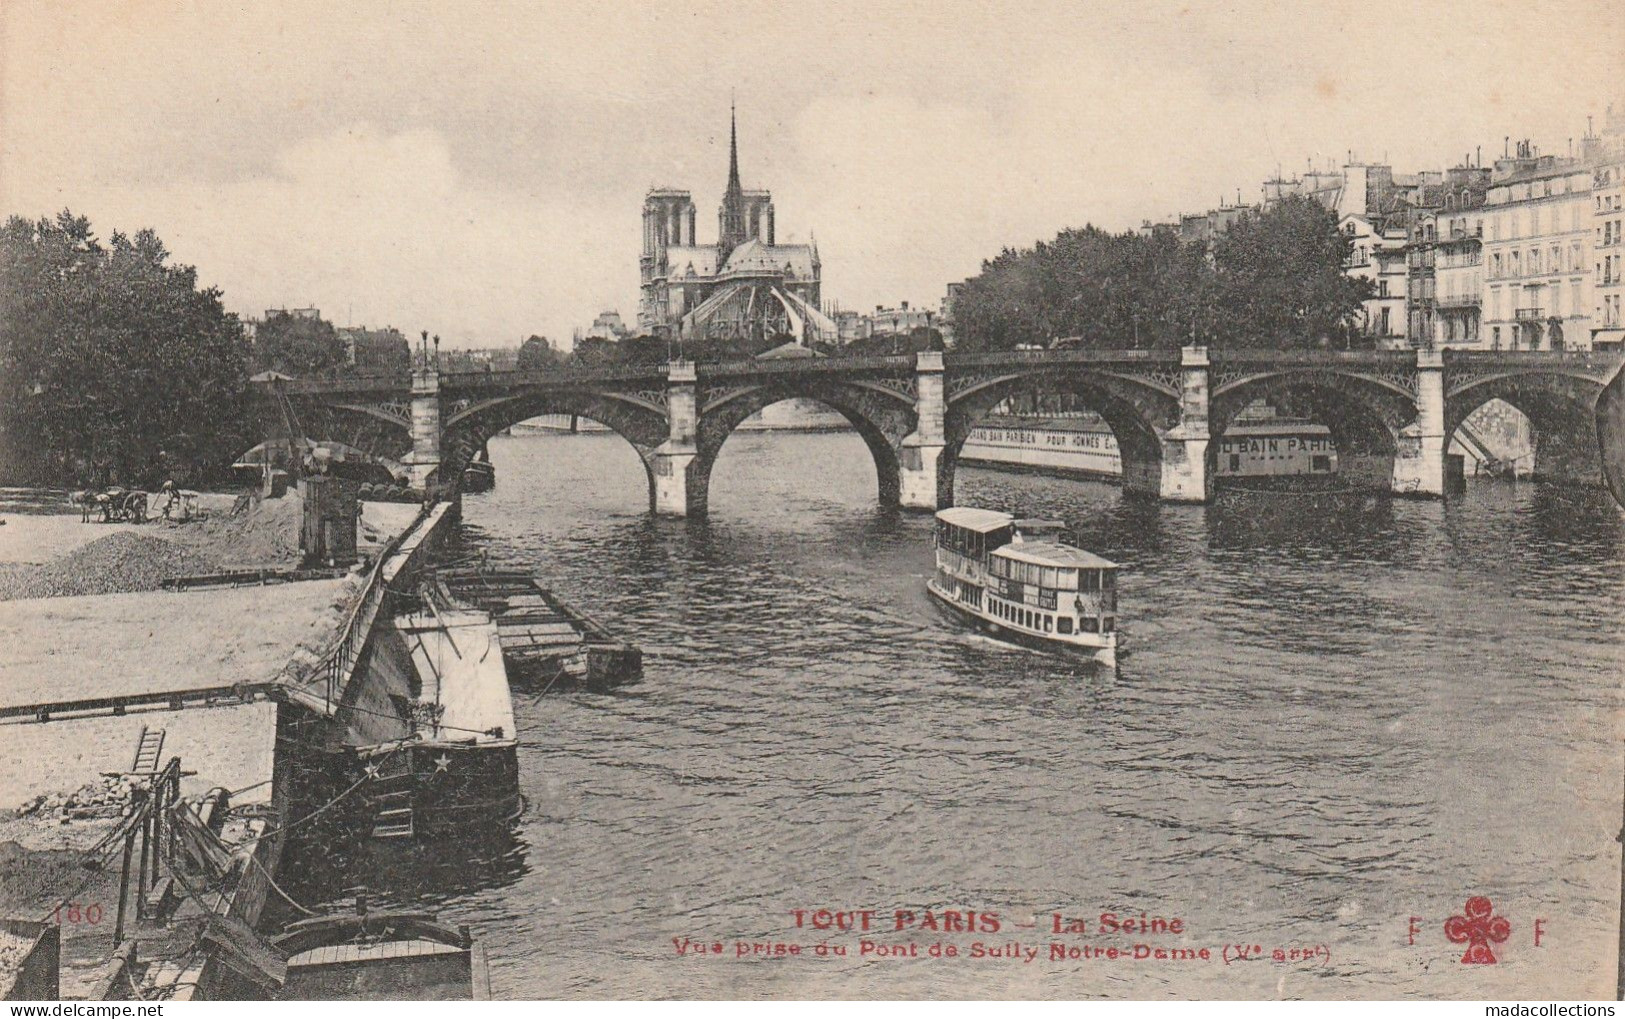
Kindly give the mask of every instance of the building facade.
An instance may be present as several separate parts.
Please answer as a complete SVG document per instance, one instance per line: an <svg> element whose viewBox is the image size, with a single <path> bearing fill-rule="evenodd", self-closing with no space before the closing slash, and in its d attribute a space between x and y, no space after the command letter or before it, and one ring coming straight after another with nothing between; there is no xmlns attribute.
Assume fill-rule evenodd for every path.
<svg viewBox="0 0 1625 1019"><path fill-rule="evenodd" d="M1595 142L1592 151L1593 290L1592 347L1619 349L1625 345L1625 271L1625 111L1618 114L1611 105L1607 111L1603 136Z"/></svg>
<svg viewBox="0 0 1625 1019"><path fill-rule="evenodd" d="M1373 295L1363 303L1362 330L1379 349L1400 349L1409 345L1406 336L1407 261L1406 232L1399 228L1383 228L1372 218L1362 214L1343 216L1339 226L1353 240L1353 248L1344 269L1348 276L1370 282Z"/></svg>
<svg viewBox="0 0 1625 1019"><path fill-rule="evenodd" d="M1523 350L1589 349L1591 345L1591 294L1594 215L1592 198L1593 172L1581 159L1538 155L1527 142L1521 142L1516 157L1499 160L1485 201L1485 289L1484 320L1492 349Z"/></svg>
<svg viewBox="0 0 1625 1019"><path fill-rule="evenodd" d="M1442 183L1425 185L1402 197L1398 210L1407 226L1407 336L1412 347L1469 348L1480 346L1480 308L1482 301L1482 209L1490 176L1489 169L1463 163L1446 171Z"/></svg>
<svg viewBox="0 0 1625 1019"><path fill-rule="evenodd" d="M349 326L337 328L336 333L344 346L347 363L363 374L391 374L409 371L411 360L409 341L401 331L392 326L376 329Z"/></svg>
<svg viewBox="0 0 1625 1019"><path fill-rule="evenodd" d="M690 191L660 187L648 191L643 208L643 238L638 326L644 331L679 339L739 340L758 343L784 337L802 344L836 338L836 325L821 310L821 264L816 244L777 244L775 212L769 191L743 189L739 174L736 119L731 114L729 178L718 213L717 242L702 246L696 234L697 213Z"/></svg>

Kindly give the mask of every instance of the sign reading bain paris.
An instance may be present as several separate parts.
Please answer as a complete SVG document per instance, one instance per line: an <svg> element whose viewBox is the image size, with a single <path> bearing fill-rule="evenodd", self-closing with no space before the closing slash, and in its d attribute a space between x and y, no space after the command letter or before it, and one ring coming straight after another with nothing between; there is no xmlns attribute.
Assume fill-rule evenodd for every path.
<svg viewBox="0 0 1625 1019"><path fill-rule="evenodd" d="M1450 0L1349 56L1390 13L1360 4L1024 4L639 5L572 0L299 5L0 3L0 893L0 995L147 1008L183 1000L894 999L1489 1001L1490 1014L1599 1014L1620 991L1621 633L1625 620L1625 101L1594 86L1625 79L1614 10L1598 3L1542 5L1532 46L1525 4Z"/></svg>

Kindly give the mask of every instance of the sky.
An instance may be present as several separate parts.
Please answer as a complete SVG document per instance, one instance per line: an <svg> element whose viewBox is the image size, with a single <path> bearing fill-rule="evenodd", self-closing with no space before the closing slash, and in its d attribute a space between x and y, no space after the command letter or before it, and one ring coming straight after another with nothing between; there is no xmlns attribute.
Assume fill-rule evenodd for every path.
<svg viewBox="0 0 1625 1019"><path fill-rule="evenodd" d="M1625 20L1610 1L1394 3L852 3L443 3L4 0L0 4L0 214L36 217L67 208L89 217L100 235L149 227L239 314L316 305L330 321L436 332L448 346L513 345L535 332L561 341L606 308L635 320L643 193L653 185L693 190L702 242L713 239L726 172L729 97L737 98L743 184L773 191L779 241L818 240L827 302L861 310L904 300L936 308L948 282L976 274L983 259L1088 222L1116 230L1257 195L1263 178L1358 158L1408 172L1454 165L1481 146L1488 162L1511 136L1561 154L1612 101L1625 111Z"/></svg>

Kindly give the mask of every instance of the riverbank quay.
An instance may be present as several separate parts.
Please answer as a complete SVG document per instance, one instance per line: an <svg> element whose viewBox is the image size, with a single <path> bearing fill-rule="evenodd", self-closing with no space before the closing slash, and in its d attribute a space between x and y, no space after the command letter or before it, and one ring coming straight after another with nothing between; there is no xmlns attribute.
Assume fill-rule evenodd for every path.
<svg viewBox="0 0 1625 1019"><path fill-rule="evenodd" d="M60 928L60 985L63 998L201 998L237 994L275 977L276 963L252 933L272 893L286 829L297 811L298 744L287 733L308 713L288 695L333 658L377 574L388 565L391 579L404 580L401 562L421 559L437 524L448 516L404 506L363 504L361 529L375 540L374 566L337 577L263 586L0 599L0 637L10 652L0 664L0 871L0 917L43 921ZM9 561L21 560L30 530L62 539L22 566L47 569L100 543L147 537L141 524L114 533L58 515L8 515ZM264 511L216 536L224 545L253 527L298 521L297 505L269 499ZM75 546L70 526L94 534Z"/></svg>

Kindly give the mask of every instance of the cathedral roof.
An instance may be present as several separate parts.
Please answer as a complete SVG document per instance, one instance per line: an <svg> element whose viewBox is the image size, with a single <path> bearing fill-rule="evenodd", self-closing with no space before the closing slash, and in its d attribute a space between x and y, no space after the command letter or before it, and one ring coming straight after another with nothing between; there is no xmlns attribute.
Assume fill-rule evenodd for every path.
<svg viewBox="0 0 1625 1019"><path fill-rule="evenodd" d="M710 276L716 274L717 249L713 244L704 246L670 246L666 248L667 268L667 278L676 278L686 276L691 265L696 276Z"/></svg>
<svg viewBox="0 0 1625 1019"><path fill-rule="evenodd" d="M809 245L766 245L755 238L740 245L727 257L723 272L735 272L788 271L798 278L808 279L816 275L817 261L814 249Z"/></svg>

